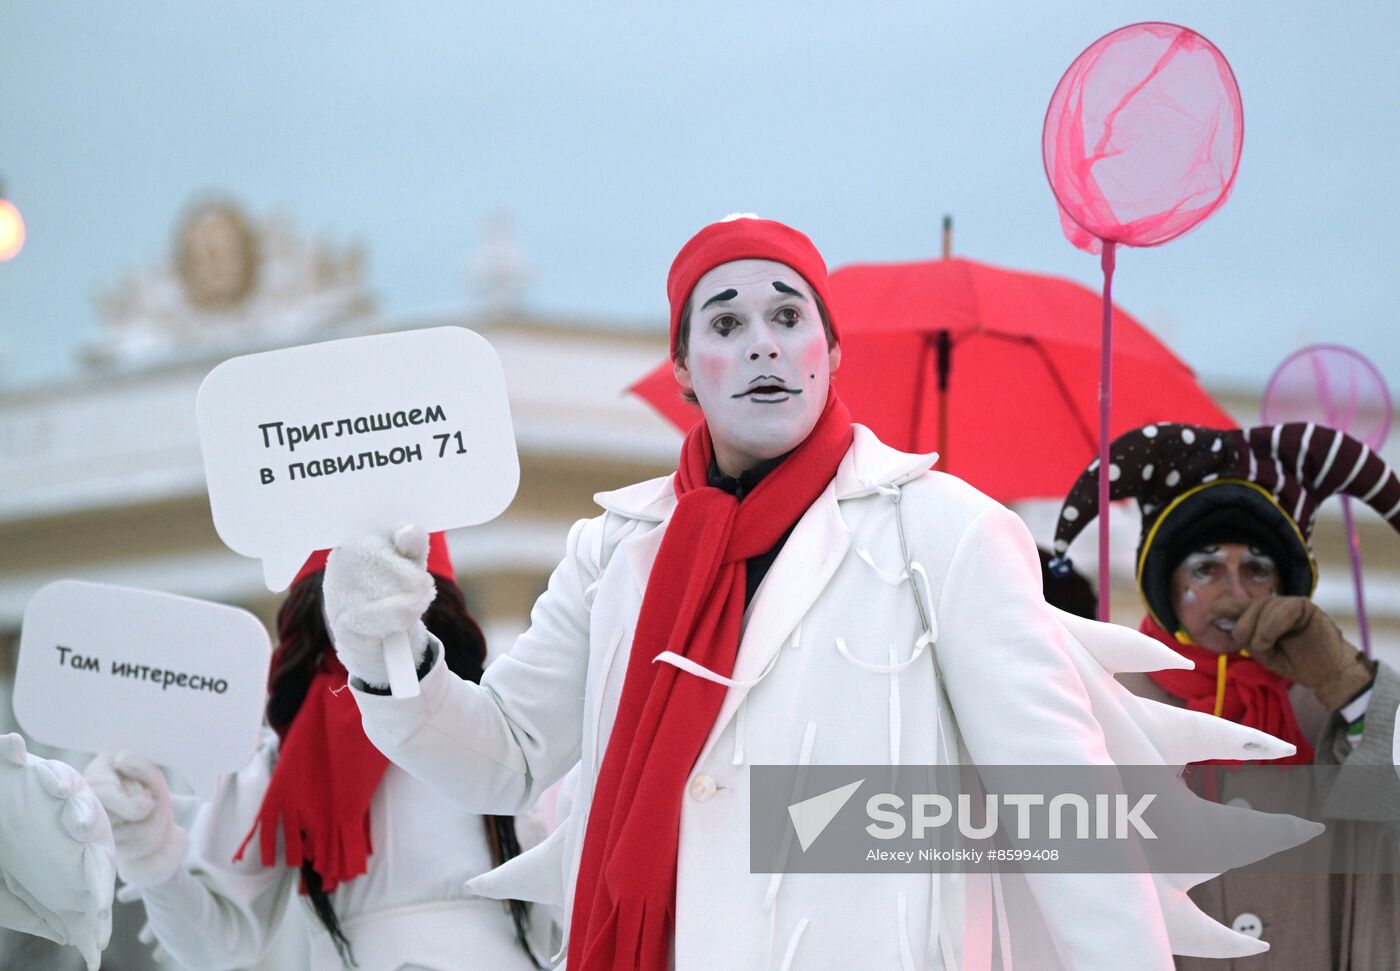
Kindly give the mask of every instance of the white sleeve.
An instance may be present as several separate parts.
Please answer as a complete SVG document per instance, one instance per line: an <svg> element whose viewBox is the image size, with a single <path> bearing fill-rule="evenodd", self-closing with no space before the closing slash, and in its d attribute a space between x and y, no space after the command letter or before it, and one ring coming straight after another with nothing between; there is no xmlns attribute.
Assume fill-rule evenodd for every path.
<svg viewBox="0 0 1400 971"><path fill-rule="evenodd" d="M56 940L58 936L57 932L40 918L31 906L8 888L0 876L0 927L14 930L51 940Z"/></svg>
<svg viewBox="0 0 1400 971"><path fill-rule="evenodd" d="M602 517L576 522L569 535L566 553L532 611L530 627L507 653L489 667L479 686L447 671L436 642L430 647L438 656L414 699L370 694L352 685L368 738L392 761L429 786L477 814L514 814L528 807L579 759L585 689L588 671L590 606L598 565L586 552L595 547L603 522Z"/></svg>
<svg viewBox="0 0 1400 971"><path fill-rule="evenodd" d="M269 784L277 750L276 736L267 728L255 759L233 776L226 779L210 803L188 798L177 799L177 822L188 830L191 847L182 867L167 881L138 888L153 932L163 947L183 966L210 970L244 968L259 959L284 917L290 894L299 879L299 872L283 865L263 866L257 840L250 843L243 859L235 864L233 857L253 824Z"/></svg>
<svg viewBox="0 0 1400 971"><path fill-rule="evenodd" d="M1043 598L1038 560L1033 540L1019 517L996 504L979 514L963 533L951 557L939 595L937 657L955 717L972 762L982 765L1087 765L1111 763L1104 736L1065 643L1066 633ZM1026 880L1065 966L1080 971L1110 971L1127 967L1168 971L1173 967L1165 920L1150 873L1070 874L1027 874Z"/></svg>
<svg viewBox="0 0 1400 971"><path fill-rule="evenodd" d="M107 813L82 775L67 763L30 754L20 734L0 734L0 925L79 948L88 967L96 969L112 932L112 896L115 879L112 831Z"/></svg>

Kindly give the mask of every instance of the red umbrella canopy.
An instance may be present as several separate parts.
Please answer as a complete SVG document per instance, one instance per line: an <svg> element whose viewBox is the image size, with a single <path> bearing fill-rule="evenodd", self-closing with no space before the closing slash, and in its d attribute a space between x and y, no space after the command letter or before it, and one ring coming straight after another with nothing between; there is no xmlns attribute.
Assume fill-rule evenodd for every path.
<svg viewBox="0 0 1400 971"><path fill-rule="evenodd" d="M831 273L830 290L841 329L843 361L832 381L854 416L892 446L911 452L941 451L937 469L955 474L1000 501L1063 496L1097 452L1099 353L1101 295L1065 279L998 268L963 258L908 263L851 265ZM1202 390L1190 369L1134 318L1115 306L1113 436L1155 421L1171 421L1231 428L1235 422ZM681 399L667 361L630 388L680 429L690 428L700 411Z"/></svg>

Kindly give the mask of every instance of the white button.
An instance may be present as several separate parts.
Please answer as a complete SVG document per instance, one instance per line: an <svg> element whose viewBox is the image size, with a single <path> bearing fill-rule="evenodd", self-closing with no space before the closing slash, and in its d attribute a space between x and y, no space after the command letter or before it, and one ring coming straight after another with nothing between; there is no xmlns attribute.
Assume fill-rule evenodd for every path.
<svg viewBox="0 0 1400 971"><path fill-rule="evenodd" d="M689 787L690 796L700 802L706 802L713 798L718 788L714 779L710 775L701 774L693 778Z"/></svg>
<svg viewBox="0 0 1400 971"><path fill-rule="evenodd" d="M1252 809L1252 804L1246 799L1242 797L1235 797L1227 801L1227 806L1245 809Z"/></svg>
<svg viewBox="0 0 1400 971"><path fill-rule="evenodd" d="M1262 920L1257 914L1246 912L1237 916L1232 923L1232 929L1238 933L1257 939L1262 938Z"/></svg>

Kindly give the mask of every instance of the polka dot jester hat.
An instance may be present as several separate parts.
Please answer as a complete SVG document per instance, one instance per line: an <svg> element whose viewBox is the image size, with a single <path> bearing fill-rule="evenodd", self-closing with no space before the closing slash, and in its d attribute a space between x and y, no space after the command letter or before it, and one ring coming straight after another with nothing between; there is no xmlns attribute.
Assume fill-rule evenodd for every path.
<svg viewBox="0 0 1400 971"><path fill-rule="evenodd" d="M1136 582L1152 617L1167 631L1176 632L1180 626L1170 603L1170 573L1190 552L1212 543L1243 542L1268 552L1279 565L1285 594L1311 596L1318 573L1308 542L1320 502L1335 494L1351 495L1370 505L1400 532L1400 479L1386 462L1362 442L1340 431L1311 423L1295 423L1225 430L1172 423L1151 424L1125 433L1110 444L1110 499L1136 498L1143 517L1137 557ZM1068 546L1097 514L1098 459L1078 477L1061 510L1056 529L1051 572L1059 574L1069 570Z"/></svg>

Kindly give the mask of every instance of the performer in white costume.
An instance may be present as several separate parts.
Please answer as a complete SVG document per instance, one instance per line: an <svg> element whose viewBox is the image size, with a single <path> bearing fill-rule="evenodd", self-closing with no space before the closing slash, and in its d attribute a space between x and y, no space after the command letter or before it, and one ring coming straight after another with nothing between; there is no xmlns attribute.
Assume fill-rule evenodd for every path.
<svg viewBox="0 0 1400 971"><path fill-rule="evenodd" d="M255 759L222 786L212 802L170 797L159 768L127 754L101 755L86 772L114 821L118 872L139 894L158 942L182 965L203 970L242 968L259 960L299 888L314 971L337 971L352 964L363 971L455 971L463 968L528 969L536 966L524 942L529 920L525 905L477 898L463 890L464 882L519 852L512 819L465 812L386 760L367 742L324 629L321 582L325 551L313 557L293 585L279 615L279 649L273 660L266 733ZM485 641L465 610L440 533L433 535L430 573L422 572L422 593L434 602L426 617L461 677L479 678L485 655ZM418 562L428 561L429 539L420 536Z"/></svg>
<svg viewBox="0 0 1400 971"><path fill-rule="evenodd" d="M332 552L325 579L327 614L370 738L397 764L477 812L516 812L576 766L575 811L549 842L512 864L519 881L489 876L472 882L483 893L552 882L571 918L566 949L570 971L744 968L989 968L998 945L1008 968L1167 971L1173 952L1219 956L1257 953L1265 946L1203 917L1184 896L1192 878L1141 873L992 876L984 874L766 875L749 870L750 764L939 764L966 758L983 765L1179 764L1203 757L1278 757L1292 748L1255 730L1137 700L1114 682L1112 672L1180 666L1180 658L1137 633L1061 614L1044 603L1034 542L1017 516L956 478L928 470L934 456L897 453L851 419L830 382L842 354L822 258L805 236L779 223L742 216L708 226L683 247L671 270L672 351L678 384L697 398L705 419L687 437L676 474L597 496L603 514L577 523L527 631L477 685L452 676L419 621L422 566L385 539L369 539ZM420 696L407 700L365 690L386 681L378 639L407 631L426 666Z"/></svg>

